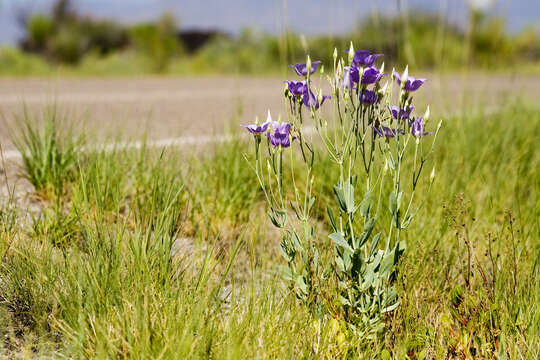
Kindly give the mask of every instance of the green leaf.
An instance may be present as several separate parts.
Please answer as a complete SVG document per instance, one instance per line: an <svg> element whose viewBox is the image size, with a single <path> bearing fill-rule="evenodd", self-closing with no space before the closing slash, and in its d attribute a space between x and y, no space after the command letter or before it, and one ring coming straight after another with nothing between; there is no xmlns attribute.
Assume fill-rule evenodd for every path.
<svg viewBox="0 0 540 360"><path fill-rule="evenodd" d="M376 250L377 250L378 243L380 239L381 235L380 231L379 233L378 233L374 236L373 237L372 241L371 241L369 253L369 258L370 258L374 255Z"/></svg>
<svg viewBox="0 0 540 360"><path fill-rule="evenodd" d="M327 211L331 225L334 231L337 232L338 230L335 219L333 212L329 206L327 206Z"/></svg>
<svg viewBox="0 0 540 360"><path fill-rule="evenodd" d="M305 282L304 277L300 275L296 279L296 283L300 290L305 294L307 294L307 286Z"/></svg>
<svg viewBox="0 0 540 360"><path fill-rule="evenodd" d="M375 223L376 219L375 218L371 218L365 225L364 227L364 231L361 235L360 238L360 242L359 247L362 247L366 242L370 236L373 230Z"/></svg>
<svg viewBox="0 0 540 360"><path fill-rule="evenodd" d="M315 202L315 199L317 198L313 197L311 198L310 199L308 207L308 212L311 211L312 208Z"/></svg>
<svg viewBox="0 0 540 360"><path fill-rule="evenodd" d="M372 193L371 191L367 191L360 205L360 215L365 218L368 218L370 213L371 208L373 204L373 198Z"/></svg>
<svg viewBox="0 0 540 360"><path fill-rule="evenodd" d="M285 211L283 210L277 210L273 208L271 208L268 213L268 215L273 225L279 228L283 228L287 220L287 215Z"/></svg>
<svg viewBox="0 0 540 360"><path fill-rule="evenodd" d="M329 238L334 241L335 244L340 247L344 249L345 249L351 253L355 252L354 251L344 238L343 234L339 233L340 232L336 232L329 235Z"/></svg>
<svg viewBox="0 0 540 360"><path fill-rule="evenodd" d="M334 186L334 192L337 202L341 209L344 213L351 214L356 211L354 195L355 189L355 185L351 182L356 182L355 178L350 178L348 182L340 183Z"/></svg>
<svg viewBox="0 0 540 360"><path fill-rule="evenodd" d="M287 281L293 281L294 277L294 275L292 271L289 267L281 266L278 269L279 272L283 279Z"/></svg>

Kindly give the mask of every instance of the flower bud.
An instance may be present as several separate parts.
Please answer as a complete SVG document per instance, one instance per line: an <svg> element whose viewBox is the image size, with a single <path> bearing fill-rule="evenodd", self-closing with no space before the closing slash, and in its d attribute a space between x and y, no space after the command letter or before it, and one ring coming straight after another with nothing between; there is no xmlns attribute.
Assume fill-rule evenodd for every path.
<svg viewBox="0 0 540 360"><path fill-rule="evenodd" d="M406 68L401 76L401 83L402 87L404 87L406 82L407 82L408 78L408 66L407 64Z"/></svg>
<svg viewBox="0 0 540 360"><path fill-rule="evenodd" d="M388 159L385 159L385 165L384 163L383 173L386 173L388 169Z"/></svg>
<svg viewBox="0 0 540 360"><path fill-rule="evenodd" d="M430 182L432 182L434 180L435 176L435 166L434 166L430 174Z"/></svg>
<svg viewBox="0 0 540 360"><path fill-rule="evenodd" d="M259 119L257 115L255 118L255 124L258 125L259 123Z"/></svg>
<svg viewBox="0 0 540 360"><path fill-rule="evenodd" d="M336 60L338 55L338 51L337 48L335 48L333 53L333 57L334 61Z"/></svg>
<svg viewBox="0 0 540 360"><path fill-rule="evenodd" d="M391 80L394 81L395 81L395 77L394 72L395 74L395 68L392 68L391 76Z"/></svg>
<svg viewBox="0 0 540 360"><path fill-rule="evenodd" d="M320 74L324 74L324 65L321 65L320 70Z"/></svg>
<svg viewBox="0 0 540 360"><path fill-rule="evenodd" d="M384 62L383 62L380 68L379 72L382 74L384 72L385 64Z"/></svg>
<svg viewBox="0 0 540 360"><path fill-rule="evenodd" d="M323 99L322 89L319 89L318 96L318 102L319 104L322 103Z"/></svg>
<svg viewBox="0 0 540 360"><path fill-rule="evenodd" d="M311 71L311 64L312 66L311 60L309 55L308 54L306 64L307 74L309 75Z"/></svg>
<svg viewBox="0 0 540 360"><path fill-rule="evenodd" d="M420 141L420 139L418 136L416 139L416 145L419 145Z"/></svg>
<svg viewBox="0 0 540 360"><path fill-rule="evenodd" d="M268 110L267 115L267 122L271 122L270 123L272 122L272 118L270 112L270 110Z"/></svg>
<svg viewBox="0 0 540 360"><path fill-rule="evenodd" d="M272 168L270 163L268 159L267 162L267 171L270 172L271 172Z"/></svg>
<svg viewBox="0 0 540 360"><path fill-rule="evenodd" d="M348 54L348 59L349 63L352 63L354 58L355 53L352 41L350 42L350 46Z"/></svg>
<svg viewBox="0 0 540 360"><path fill-rule="evenodd" d="M385 82L385 83L381 89L380 90L381 94L384 96L386 93L388 86L388 82Z"/></svg>
<svg viewBox="0 0 540 360"><path fill-rule="evenodd" d="M430 109L429 105L428 105L423 118L424 118L424 123L427 123L428 119L429 121L430 113Z"/></svg>

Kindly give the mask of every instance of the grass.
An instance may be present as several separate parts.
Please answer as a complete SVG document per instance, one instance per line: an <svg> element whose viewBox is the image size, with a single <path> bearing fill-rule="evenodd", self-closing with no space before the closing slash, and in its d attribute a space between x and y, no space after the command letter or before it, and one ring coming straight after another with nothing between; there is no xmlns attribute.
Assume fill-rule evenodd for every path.
<svg viewBox="0 0 540 360"><path fill-rule="evenodd" d="M78 151L76 137L65 137L63 146L55 146L57 124L49 114L42 129L31 121L24 122L18 148L29 157L24 162L25 173L41 199L41 210L28 216L25 206L12 199L0 210L0 288L0 354L6 357L133 358L254 358L399 359L478 358L537 359L540 355L540 223L540 154L535 150L540 126L540 110L515 103L490 116L480 112L447 119L437 145L435 182L428 193L428 184L422 184L419 202L425 203L406 239L408 246L397 283L402 305L386 319L388 332L373 344L351 336L341 323L329 317L317 322L288 292L276 271L283 262L279 255L279 241L266 218L263 197L242 153L249 153L251 145L239 140L212 146L206 154L190 154L181 149L151 150ZM320 158L316 179L333 177L330 161ZM321 198L316 204L322 230L327 226L324 207L329 199ZM326 251L332 251L324 229L318 239ZM43 184L61 185L61 191L42 192Z"/></svg>

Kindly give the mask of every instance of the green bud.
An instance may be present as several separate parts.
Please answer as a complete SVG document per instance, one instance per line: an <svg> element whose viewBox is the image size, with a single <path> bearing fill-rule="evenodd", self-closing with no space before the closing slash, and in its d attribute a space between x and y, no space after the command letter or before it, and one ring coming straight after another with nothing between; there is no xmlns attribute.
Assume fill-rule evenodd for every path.
<svg viewBox="0 0 540 360"><path fill-rule="evenodd" d="M348 59L349 63L353 63L352 62L354 58L355 50L354 52L354 47L352 42L351 40L350 45L348 56Z"/></svg>
<svg viewBox="0 0 540 360"><path fill-rule="evenodd" d="M430 109L429 105L428 105L424 115L424 121L426 124L429 119L430 115Z"/></svg>

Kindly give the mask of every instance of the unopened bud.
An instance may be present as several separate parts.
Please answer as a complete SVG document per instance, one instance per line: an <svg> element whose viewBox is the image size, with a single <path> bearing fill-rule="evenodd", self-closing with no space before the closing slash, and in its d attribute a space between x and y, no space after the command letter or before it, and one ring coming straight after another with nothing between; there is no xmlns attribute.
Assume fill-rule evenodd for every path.
<svg viewBox="0 0 540 360"><path fill-rule="evenodd" d="M352 62L354 58L355 53L354 48L352 41L351 40L350 45L348 56L349 63L353 63Z"/></svg>
<svg viewBox="0 0 540 360"><path fill-rule="evenodd" d="M271 172L271 168L272 170L270 162L267 160L267 168L268 172Z"/></svg>
<svg viewBox="0 0 540 360"><path fill-rule="evenodd" d="M327 128L328 126L328 124L326 120L324 122L324 127Z"/></svg>
<svg viewBox="0 0 540 360"><path fill-rule="evenodd" d="M420 141L420 139L418 136L416 139L416 145L419 145Z"/></svg>
<svg viewBox="0 0 540 360"><path fill-rule="evenodd" d="M395 70L395 68L392 68L391 76L391 80L394 81L395 79L395 74L394 76Z"/></svg>
<svg viewBox="0 0 540 360"><path fill-rule="evenodd" d="M386 92L388 87L388 82L385 82L385 84L383 86L380 90L381 94L383 94L383 96Z"/></svg>
<svg viewBox="0 0 540 360"><path fill-rule="evenodd" d="M324 65L321 65L320 70L320 74L324 74Z"/></svg>
<svg viewBox="0 0 540 360"><path fill-rule="evenodd" d="M255 118L255 124L258 125L259 123L259 119L257 115Z"/></svg>
<svg viewBox="0 0 540 360"><path fill-rule="evenodd" d="M384 73L385 63L383 62L379 71L381 74Z"/></svg>
<svg viewBox="0 0 540 360"><path fill-rule="evenodd" d="M311 63L312 65L311 60L309 54L307 57L306 66L307 74L309 75L311 71Z"/></svg>
<svg viewBox="0 0 540 360"><path fill-rule="evenodd" d="M435 166L434 166L430 174L430 181L432 182L434 180L435 176Z"/></svg>
<svg viewBox="0 0 540 360"><path fill-rule="evenodd" d="M424 122L426 123L429 119L430 115L430 109L429 105L428 105L423 118L424 118Z"/></svg>
<svg viewBox="0 0 540 360"><path fill-rule="evenodd" d="M319 89L318 96L318 103L321 104L323 100L323 98L322 89Z"/></svg>
<svg viewBox="0 0 540 360"><path fill-rule="evenodd" d="M402 86L405 86L406 81L407 83L408 77L408 66L407 64L406 68L401 76L401 82Z"/></svg>
<svg viewBox="0 0 540 360"><path fill-rule="evenodd" d="M334 61L336 60L338 55L338 51L337 48L335 48L333 53L333 57Z"/></svg>
<svg viewBox="0 0 540 360"><path fill-rule="evenodd" d="M385 159L385 163L384 165L383 172L386 173L388 169L388 159Z"/></svg>

